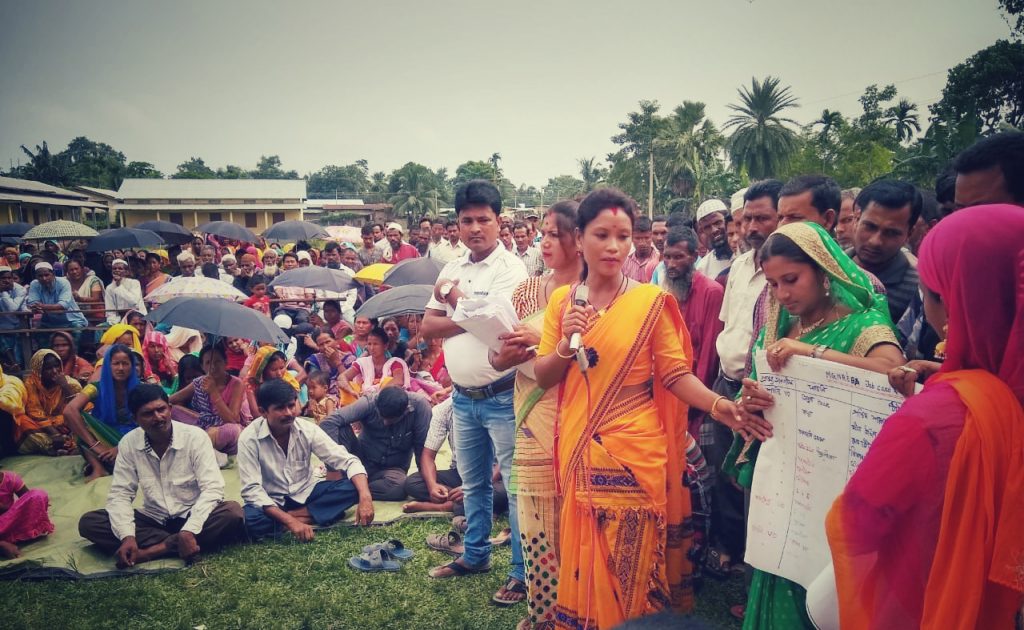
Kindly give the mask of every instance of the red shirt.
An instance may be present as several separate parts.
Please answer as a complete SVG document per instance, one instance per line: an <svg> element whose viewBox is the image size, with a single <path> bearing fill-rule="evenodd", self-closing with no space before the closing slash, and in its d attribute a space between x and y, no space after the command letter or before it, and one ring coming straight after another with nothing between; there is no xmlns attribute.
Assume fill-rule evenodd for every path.
<svg viewBox="0 0 1024 630"><path fill-rule="evenodd" d="M390 251L390 258L388 252L385 252L384 261L390 263L397 263L407 259L415 258L419 258L419 252L415 247L408 243L403 242L396 252L393 248Z"/></svg>

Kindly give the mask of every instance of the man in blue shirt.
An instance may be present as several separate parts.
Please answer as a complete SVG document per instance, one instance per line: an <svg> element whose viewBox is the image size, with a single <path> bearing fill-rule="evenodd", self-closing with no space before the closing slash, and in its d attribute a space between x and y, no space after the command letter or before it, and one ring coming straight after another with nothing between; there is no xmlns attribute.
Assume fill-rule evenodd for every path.
<svg viewBox="0 0 1024 630"><path fill-rule="evenodd" d="M83 328L88 324L75 301L69 280L55 276L52 265L46 262L39 262L35 269L36 279L32 281L28 291L26 304L33 312L42 314L41 326L45 328Z"/></svg>
<svg viewBox="0 0 1024 630"><path fill-rule="evenodd" d="M25 301L27 294L27 290L16 282L12 269L8 266L0 266L0 312L6 313L26 310ZM8 355L4 360L10 359L19 366L24 364L20 344L16 334L10 334L6 332L21 327L21 318L16 315L0 315L0 352Z"/></svg>

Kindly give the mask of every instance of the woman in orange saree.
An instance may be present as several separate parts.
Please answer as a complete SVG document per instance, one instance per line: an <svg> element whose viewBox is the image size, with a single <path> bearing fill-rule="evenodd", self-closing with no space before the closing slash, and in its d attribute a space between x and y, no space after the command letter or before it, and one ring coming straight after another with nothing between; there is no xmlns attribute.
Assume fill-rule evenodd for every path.
<svg viewBox="0 0 1024 630"><path fill-rule="evenodd" d="M559 410L555 450L555 472L563 500L560 528L560 563L555 628L612 628L625 620L671 608L685 613L694 607L687 555L690 544L690 497L683 484L687 407L678 400L690 401L700 408L738 418L735 405L706 389L690 371L688 356L691 352L689 337L675 299L655 286L638 284L623 277L620 266L629 252L636 204L620 191L608 188L593 192L580 203L577 236L585 259L584 283L558 289L550 297L535 371L540 388L558 387ZM569 346L574 332L582 335L583 353L573 355ZM583 298L583 286L589 291L589 306L573 305Z"/></svg>
<svg viewBox="0 0 1024 630"><path fill-rule="evenodd" d="M1020 207L1004 205L970 207L942 220L921 244L919 267L926 316L936 331L946 329L946 358L940 370L885 423L864 459L827 516L826 527L835 570L841 627L845 629L921 628L936 629L1012 628L1024 595L1024 367L1024 215ZM900 372L912 376L910 366L895 369L889 379L900 385Z"/></svg>

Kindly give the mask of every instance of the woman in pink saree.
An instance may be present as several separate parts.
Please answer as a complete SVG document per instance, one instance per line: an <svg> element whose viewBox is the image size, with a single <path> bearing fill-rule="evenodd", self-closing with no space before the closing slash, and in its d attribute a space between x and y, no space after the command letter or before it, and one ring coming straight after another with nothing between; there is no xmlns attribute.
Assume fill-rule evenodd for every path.
<svg viewBox="0 0 1024 630"><path fill-rule="evenodd" d="M842 628L1012 628L1024 590L1024 355L1024 209L1003 205L970 207L942 220L922 242L919 268L927 320L937 330L946 329L946 358L939 372L887 420L865 458L830 511L826 524L835 570Z"/></svg>

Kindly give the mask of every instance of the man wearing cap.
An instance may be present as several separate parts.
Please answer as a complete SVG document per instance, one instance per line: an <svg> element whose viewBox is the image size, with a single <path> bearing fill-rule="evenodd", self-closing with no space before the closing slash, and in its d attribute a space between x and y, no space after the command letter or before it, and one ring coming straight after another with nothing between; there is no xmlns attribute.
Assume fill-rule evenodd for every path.
<svg viewBox="0 0 1024 630"><path fill-rule="evenodd" d="M732 262L733 252L729 245L725 216L729 211L725 204L719 199L710 199L700 205L696 213L697 233L709 251L696 265L697 271L712 279L717 279L720 274L728 270Z"/></svg>
<svg viewBox="0 0 1024 630"><path fill-rule="evenodd" d="M87 321L74 298L73 291L67 278L59 278L54 274L53 267L50 263L43 261L35 265L35 279L31 282L25 303L34 312L42 315L40 323L43 328L82 328L87 325Z"/></svg>
<svg viewBox="0 0 1024 630"><path fill-rule="evenodd" d="M107 321L111 325L118 324L128 310L134 310L146 315L146 309L140 282L128 276L129 263L122 259L115 259L112 264L112 279L104 291L104 299Z"/></svg>
<svg viewBox="0 0 1024 630"><path fill-rule="evenodd" d="M10 266L4 265L0 267L0 312L16 312L26 310L26 304L27 290L15 281L15 276L13 270ZM7 354L19 365L23 364L23 357L17 335L5 332L22 327L21 317L15 315L0 315L0 352Z"/></svg>
<svg viewBox="0 0 1024 630"><path fill-rule="evenodd" d="M490 571L491 547L488 538L492 523L492 463L497 458L502 479L509 480L515 439L515 416L513 406L515 368L500 370L493 366L500 361L515 366L534 357L533 353L523 346L507 345L501 354L492 358L487 344L464 330L450 319L461 298L511 298L513 291L528 275L522 262L498 242L501 197L496 187L486 180L473 180L459 187L455 196L455 204L462 240L470 250L470 254L449 263L441 272L432 298L427 305L420 333L427 339L443 338L450 376L454 386L453 399L456 452L462 477L467 524L463 555L452 563L431 570L430 577L445 578ZM525 596L525 575L521 545L513 544L511 572L496 596L502 601ZM509 495L510 524L513 542L519 540L516 500L513 493Z"/></svg>
<svg viewBox="0 0 1024 630"><path fill-rule="evenodd" d="M419 251L412 245L402 241L404 232L402 226L395 222L387 224L386 236L390 250L385 251L383 259L385 263L397 263L407 259L419 257Z"/></svg>

